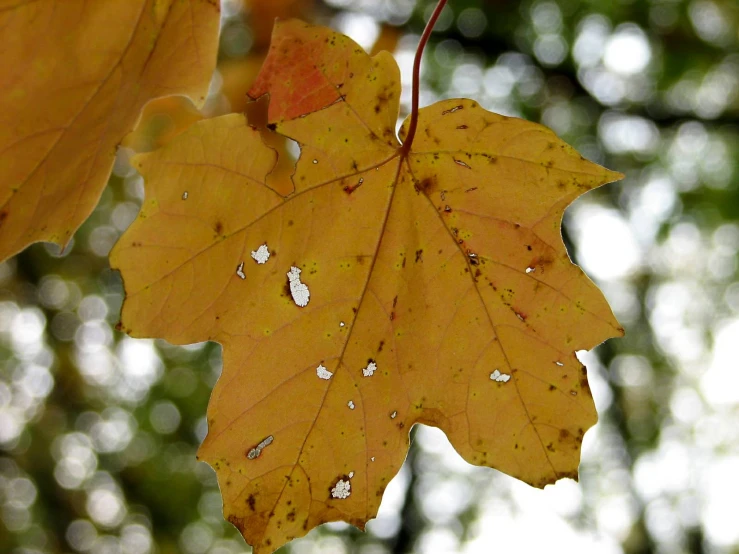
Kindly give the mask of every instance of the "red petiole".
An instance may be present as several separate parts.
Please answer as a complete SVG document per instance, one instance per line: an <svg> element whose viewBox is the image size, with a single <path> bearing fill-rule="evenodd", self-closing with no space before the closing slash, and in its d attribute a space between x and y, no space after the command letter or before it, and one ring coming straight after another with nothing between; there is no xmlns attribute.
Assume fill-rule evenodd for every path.
<svg viewBox="0 0 739 554"><path fill-rule="evenodd" d="M421 61L424 50L434 26L448 0L439 0L437 5L427 23L419 42L414 60L412 79L412 96L411 117L407 135L401 147L400 152L401 156L406 156L410 150L416 131L418 118L419 104L420 72Z"/></svg>

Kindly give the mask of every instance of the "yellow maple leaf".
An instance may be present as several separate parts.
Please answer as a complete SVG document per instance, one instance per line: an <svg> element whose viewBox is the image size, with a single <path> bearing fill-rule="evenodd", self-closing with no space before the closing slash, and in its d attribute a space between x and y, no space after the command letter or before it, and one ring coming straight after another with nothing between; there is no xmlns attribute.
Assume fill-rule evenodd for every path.
<svg viewBox="0 0 739 554"><path fill-rule="evenodd" d="M144 104L153 98L184 93L201 106L215 65L218 39L219 0L107 0L103 2L86 2L79 0L23 2L0 0L0 28L3 32L0 71L0 261L14 254L31 243L44 240L64 246L97 203L113 164L117 143L132 129Z"/></svg>
<svg viewBox="0 0 739 554"><path fill-rule="evenodd" d="M362 528L377 512L384 489L404 461L411 426L419 422L440 427L467 462L496 468L540 488L562 477L576 478L582 437L597 419L584 370L574 353L623 333L598 289L569 259L559 232L564 209L578 195L621 176L589 162L541 125L490 113L470 99L445 100L420 110L417 134L409 150L393 134L399 106L399 73L393 58L383 51L372 59L350 39L326 29L293 21L278 23L269 55L252 95L270 94L269 127L301 144L292 193L283 197L266 183L277 156L239 114L199 122L161 150L134 159L146 182L146 198L140 215L113 250L111 264L122 272L126 291L121 326L135 337L162 337L177 344L214 339L223 345L224 368L208 407L208 434L198 454L217 470L226 515L258 553L269 552L323 522L342 519ZM399 131L402 140L408 132L408 120Z"/></svg>

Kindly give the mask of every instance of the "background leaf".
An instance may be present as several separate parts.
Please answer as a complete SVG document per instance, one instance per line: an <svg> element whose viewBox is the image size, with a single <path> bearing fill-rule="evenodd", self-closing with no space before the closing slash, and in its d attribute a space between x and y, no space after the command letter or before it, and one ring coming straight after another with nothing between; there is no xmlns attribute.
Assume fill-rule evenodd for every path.
<svg viewBox="0 0 739 554"><path fill-rule="evenodd" d="M44 0L37 2L6 2L0 8L0 27L3 33L1 57L15 62L1 64L0 73L0 260L9 257L35 241L48 241L64 246L95 206L111 171L118 143L132 129L143 106L152 98L177 94L188 94L199 106L204 102L215 61L220 4L215 0L118 0L91 3L79 1L59 2Z"/></svg>

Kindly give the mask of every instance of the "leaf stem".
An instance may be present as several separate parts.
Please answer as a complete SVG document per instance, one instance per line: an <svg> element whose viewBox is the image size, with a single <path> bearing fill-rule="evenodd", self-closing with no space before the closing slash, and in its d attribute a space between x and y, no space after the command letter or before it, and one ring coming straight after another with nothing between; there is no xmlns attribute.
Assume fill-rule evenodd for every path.
<svg viewBox="0 0 739 554"><path fill-rule="evenodd" d="M406 156L410 150L416 131L418 118L419 104L420 72L421 61L424 50L434 26L448 0L439 0L437 5L427 23L419 42L414 60L412 79L412 96L411 117L407 135L405 140L402 145L400 151L401 156Z"/></svg>

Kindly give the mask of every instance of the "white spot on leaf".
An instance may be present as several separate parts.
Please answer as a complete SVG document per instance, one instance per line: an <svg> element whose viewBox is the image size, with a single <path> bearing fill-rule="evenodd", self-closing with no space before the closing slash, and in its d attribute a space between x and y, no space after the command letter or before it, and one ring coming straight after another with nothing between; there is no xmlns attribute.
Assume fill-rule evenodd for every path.
<svg viewBox="0 0 739 554"><path fill-rule="evenodd" d="M332 377L333 373L333 372L327 370L324 366L319 364L319 365L316 369L316 373L319 378L321 379L328 380Z"/></svg>
<svg viewBox="0 0 739 554"><path fill-rule="evenodd" d="M186 190L182 195L182 199L185 200L188 198L188 193Z"/></svg>
<svg viewBox="0 0 739 554"><path fill-rule="evenodd" d="M270 256L270 252L268 248L266 243L258 247L257 251L251 251L251 257L255 260L257 264L263 264L267 262Z"/></svg>
<svg viewBox="0 0 739 554"><path fill-rule="evenodd" d="M490 374L490 379L499 382L504 382L504 383L509 381L511 377L511 375L502 373L497 369Z"/></svg>
<svg viewBox="0 0 739 554"><path fill-rule="evenodd" d="M455 158L453 158L455 163L461 166L468 168L470 168L470 166L463 161L459 160L458 160Z"/></svg>
<svg viewBox="0 0 739 554"><path fill-rule="evenodd" d="M331 490L331 494L333 498L344 499L350 496L351 492L351 485L349 480L344 481L343 479L339 479L335 486Z"/></svg>
<svg viewBox="0 0 739 554"><path fill-rule="evenodd" d="M246 277L244 271L243 273L244 262L241 262L238 266L236 272L236 273L243 281Z"/></svg>
<svg viewBox="0 0 739 554"><path fill-rule="evenodd" d="M249 460L258 458L261 454L262 450L268 446L273 442L274 438L272 435L270 435L262 441L255 447L250 450L247 454L247 457Z"/></svg>
<svg viewBox="0 0 739 554"><path fill-rule="evenodd" d="M373 361L369 361L368 366L362 369L363 376L367 377L372 376L375 371L376 371L377 367L376 363Z"/></svg>
<svg viewBox="0 0 739 554"><path fill-rule="evenodd" d="M561 367L565 365L562 362L558 361L554 363L556 364L556 365Z"/></svg>
<svg viewBox="0 0 739 554"><path fill-rule="evenodd" d="M313 161L313 164L317 164L318 162L317 158L316 160L315 158Z"/></svg>
<svg viewBox="0 0 739 554"><path fill-rule="evenodd" d="M347 404L348 407L352 410L356 409L355 408L355 405L353 401L350 400Z"/></svg>
<svg viewBox="0 0 739 554"><path fill-rule="evenodd" d="M340 323L340 327L344 327L345 325L345 324L342 320Z"/></svg>
<svg viewBox="0 0 739 554"><path fill-rule="evenodd" d="M310 297L308 286L301 282L300 277L301 270L299 268L292 266L289 272L287 273L291 294L296 304L300 307L304 307L308 304Z"/></svg>
<svg viewBox="0 0 739 554"><path fill-rule="evenodd" d="M390 416L391 420L392 419L396 418L397 415L397 411L393 411Z"/></svg>
<svg viewBox="0 0 739 554"><path fill-rule="evenodd" d="M525 271L528 274L533 273L535 270L535 268L531 267L527 267Z"/></svg>
<svg viewBox="0 0 739 554"><path fill-rule="evenodd" d="M348 476L350 479L354 477L354 473L352 470L348 475Z"/></svg>
<svg viewBox="0 0 739 554"><path fill-rule="evenodd" d="M375 461L375 457L374 456L369 459L373 462Z"/></svg>

